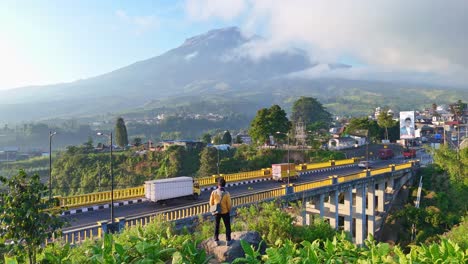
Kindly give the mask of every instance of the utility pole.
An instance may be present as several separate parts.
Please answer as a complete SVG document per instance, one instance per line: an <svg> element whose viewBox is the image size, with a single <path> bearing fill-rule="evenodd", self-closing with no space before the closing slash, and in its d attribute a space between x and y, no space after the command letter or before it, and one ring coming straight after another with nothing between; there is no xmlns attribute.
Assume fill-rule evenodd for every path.
<svg viewBox="0 0 468 264"><path fill-rule="evenodd" d="M367 130L366 135L366 162L367 160L366 165L366 170L368 170L369 166L369 152L368 148L369 142L369 130Z"/></svg>
<svg viewBox="0 0 468 264"><path fill-rule="evenodd" d="M107 136L110 140L110 166L111 186L111 202L110 207L111 227L109 231L114 232L115 228L114 215L114 184L113 165L113 135L111 131L109 135L99 132L96 134L99 136Z"/></svg>
<svg viewBox="0 0 468 264"><path fill-rule="evenodd" d="M49 131L49 199L52 199L52 137L57 134L56 133L56 132Z"/></svg>
<svg viewBox="0 0 468 264"><path fill-rule="evenodd" d="M219 148L216 147L217 153L217 174L219 178L220 175L219 165L220 161Z"/></svg>

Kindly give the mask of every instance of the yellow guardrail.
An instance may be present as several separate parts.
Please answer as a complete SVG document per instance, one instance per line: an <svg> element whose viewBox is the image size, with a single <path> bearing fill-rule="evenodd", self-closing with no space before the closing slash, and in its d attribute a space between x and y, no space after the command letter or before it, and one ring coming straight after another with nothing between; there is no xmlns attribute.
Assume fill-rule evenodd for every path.
<svg viewBox="0 0 468 264"><path fill-rule="evenodd" d="M331 167L332 162L330 160L329 162L315 163L307 164L306 169L307 170L321 169L322 168Z"/></svg>
<svg viewBox="0 0 468 264"><path fill-rule="evenodd" d="M412 167L412 162L407 163L398 165L395 166L395 170L400 170L410 168Z"/></svg>
<svg viewBox="0 0 468 264"><path fill-rule="evenodd" d="M67 207L71 208L95 204L108 203L111 199L111 191L107 191L103 192L85 194L65 197L58 197L61 207ZM221 174L220 176L222 177L229 183L242 181L261 178L271 177L272 173L271 168L266 168L260 170L228 174ZM358 160L354 158L352 159L348 159L335 161L331 161L319 163L301 164L296 166L296 171L305 171L331 167L332 166L341 166L355 163ZM130 188L114 190L114 200L121 200L135 198L144 196L144 187L142 186ZM209 177L196 178L195 180L199 185L201 187L211 186L216 185L217 174Z"/></svg>
<svg viewBox="0 0 468 264"><path fill-rule="evenodd" d="M160 214L162 218L167 221L171 221L178 220L199 215L209 213L210 206L206 203L202 203L204 204L199 204L189 207L182 208L174 210L175 211L164 212ZM268 199L277 198L285 195L285 188L278 188L253 194L236 197L232 198L232 206L238 206L263 201ZM128 219L126 222L126 226L143 225L153 220L153 219L158 216L154 215L133 219Z"/></svg>
<svg viewBox="0 0 468 264"><path fill-rule="evenodd" d="M79 195L72 196L66 197L58 197L60 203L59 203L61 207L75 207L88 205L95 204L106 203L111 200L111 191L104 191L106 192L101 192ZM144 197L144 186L140 186L138 187L122 189L118 189L114 190L114 200L120 200L133 198L140 197Z"/></svg>
<svg viewBox="0 0 468 264"><path fill-rule="evenodd" d="M267 177L271 176L271 169L267 168L263 169L254 171L243 172L230 174L220 174L219 177L223 177L226 181L227 183L240 181ZM195 181L199 183L200 187L202 187L216 185L216 180L218 177L218 175L214 175L210 177L208 177L196 178Z"/></svg>
<svg viewBox="0 0 468 264"><path fill-rule="evenodd" d="M386 168L381 168L373 170L371 170L371 176L377 175L390 172L392 171L392 167L391 166Z"/></svg>
<svg viewBox="0 0 468 264"><path fill-rule="evenodd" d="M332 180L330 177L329 179L321 180L307 183L295 185L293 188L294 188L294 192L300 192L308 190L325 186L332 185Z"/></svg>
<svg viewBox="0 0 468 264"><path fill-rule="evenodd" d="M366 172L365 171L363 172L343 176L339 176L337 179L338 183L340 183L344 182L358 179L367 177L366 176Z"/></svg>

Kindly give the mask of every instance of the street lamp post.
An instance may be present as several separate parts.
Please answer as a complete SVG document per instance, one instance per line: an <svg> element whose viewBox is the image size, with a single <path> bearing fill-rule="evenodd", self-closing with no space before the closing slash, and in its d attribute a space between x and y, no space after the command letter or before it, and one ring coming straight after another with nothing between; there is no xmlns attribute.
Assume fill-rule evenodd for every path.
<svg viewBox="0 0 468 264"><path fill-rule="evenodd" d="M52 199L52 137L58 133L50 131L49 132L49 199Z"/></svg>
<svg viewBox="0 0 468 264"><path fill-rule="evenodd" d="M220 174L219 167L220 163L219 165L220 161L219 148L216 147L217 153L217 174L219 178Z"/></svg>
<svg viewBox="0 0 468 264"><path fill-rule="evenodd" d="M96 134L99 136L107 136L110 140L110 166L111 186L111 202L110 209L111 227L112 232L114 229L114 185L113 166L113 139L112 132L109 133L111 134L106 134L99 132Z"/></svg>

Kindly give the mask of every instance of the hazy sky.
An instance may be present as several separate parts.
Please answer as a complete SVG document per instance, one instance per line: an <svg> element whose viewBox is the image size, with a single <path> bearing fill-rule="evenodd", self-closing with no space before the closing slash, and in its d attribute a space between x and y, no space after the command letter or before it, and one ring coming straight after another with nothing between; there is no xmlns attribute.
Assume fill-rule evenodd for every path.
<svg viewBox="0 0 468 264"><path fill-rule="evenodd" d="M247 34L257 33L265 37L263 41L251 44L245 52L253 59L261 59L275 51L296 47L305 48L312 60L327 62L342 62L354 65L354 69L344 72L329 72L321 68L311 69L294 75L313 78L323 76L353 78L419 81L461 86L468 85L468 0L437 1L433 0L390 0L386 1L364 0L287 0L256 0L116 1L105 0L95 1L63 1L55 0L41 1L1 0L0 5L0 89L29 85L65 82L98 75L159 54L182 43L187 38L214 28L238 26Z"/></svg>

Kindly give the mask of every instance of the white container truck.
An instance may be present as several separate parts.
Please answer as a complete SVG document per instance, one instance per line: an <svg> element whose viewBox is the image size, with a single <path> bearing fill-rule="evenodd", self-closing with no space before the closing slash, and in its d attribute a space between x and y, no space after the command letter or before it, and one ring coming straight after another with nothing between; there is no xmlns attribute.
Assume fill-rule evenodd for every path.
<svg viewBox="0 0 468 264"><path fill-rule="evenodd" d="M278 181L287 181L288 177L288 175L292 178L291 179L297 180L299 176L296 170L296 165L293 163L282 163L280 164L272 164L272 176L273 180ZM288 169L289 169L289 173L288 174Z"/></svg>
<svg viewBox="0 0 468 264"><path fill-rule="evenodd" d="M200 189L198 185L194 181L192 177L187 177L183 176L181 177L177 177L157 180L145 181L145 198L153 202L156 202L171 199L183 197L191 197L197 199L200 194Z"/></svg>

